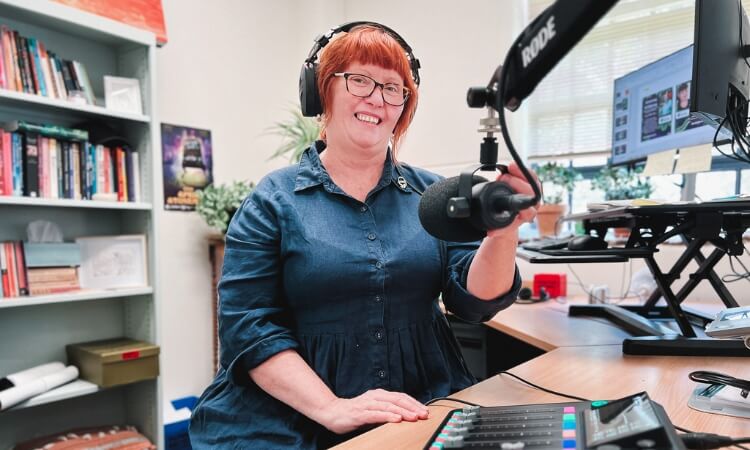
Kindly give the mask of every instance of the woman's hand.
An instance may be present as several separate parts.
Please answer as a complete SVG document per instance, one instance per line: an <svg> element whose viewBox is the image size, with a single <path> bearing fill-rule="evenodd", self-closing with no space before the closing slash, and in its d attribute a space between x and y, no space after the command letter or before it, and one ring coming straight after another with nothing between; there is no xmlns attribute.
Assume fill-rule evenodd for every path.
<svg viewBox="0 0 750 450"><path fill-rule="evenodd" d="M517 193L534 196L533 188L526 179L518 166L515 162L511 162L508 167L508 172L502 174L497 177L496 181L504 182ZM539 202L535 206L519 211L513 223L506 227L487 231L487 237L493 237L507 234L510 232L515 233L519 226L527 222L532 222L536 216ZM537 184L541 187L536 174L533 170L528 169Z"/></svg>
<svg viewBox="0 0 750 450"><path fill-rule="evenodd" d="M357 429L364 425L397 422L404 420L412 422L422 419L428 419L428 408L407 394L387 391L382 389L374 389L366 392L357 397L350 399L338 398L328 405L321 413L318 422L334 433L343 434Z"/></svg>

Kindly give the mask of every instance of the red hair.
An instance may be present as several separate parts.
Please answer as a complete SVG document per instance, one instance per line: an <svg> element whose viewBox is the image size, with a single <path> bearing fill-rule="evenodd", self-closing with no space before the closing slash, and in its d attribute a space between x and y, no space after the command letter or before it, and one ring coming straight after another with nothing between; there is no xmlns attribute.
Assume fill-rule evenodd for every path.
<svg viewBox="0 0 750 450"><path fill-rule="evenodd" d="M380 27L370 25L356 26L347 33L341 33L339 37L334 38L322 51L317 72L317 83L323 109L323 116L331 109L332 97L333 73L342 72L350 63L371 64L395 71L403 78L405 87L409 90L409 94L400 117L396 124L392 141L394 159L401 139L406 132L415 114L418 97L417 86L413 79L408 58L404 49L393 36ZM320 135L321 139L326 139L326 125L324 120Z"/></svg>

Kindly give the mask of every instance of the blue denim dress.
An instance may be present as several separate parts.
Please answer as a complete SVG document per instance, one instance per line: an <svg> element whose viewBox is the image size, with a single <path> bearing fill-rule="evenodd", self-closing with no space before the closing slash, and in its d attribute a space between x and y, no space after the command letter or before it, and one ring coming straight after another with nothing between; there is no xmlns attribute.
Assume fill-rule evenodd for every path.
<svg viewBox="0 0 750 450"><path fill-rule="evenodd" d="M483 301L466 292L467 272L479 243L461 244L440 241L426 233L418 220L419 193L441 177L430 172L400 164L397 169L388 153L380 181L363 203L349 196L333 183L318 157L326 145L320 140L305 152L298 166L285 167L266 176L237 211L227 232L223 271L219 287L220 371L200 399L194 411L189 432L193 448L285 448L308 449L328 447L352 436L338 436L267 394L252 382L247 372L280 351L294 348L338 397L351 398L376 388L407 393L422 402L466 388L476 381L465 366L453 333L437 303L440 294L447 309L471 323L486 321L513 302L522 283L516 267L513 289L493 301ZM402 175L408 183L399 182Z"/></svg>

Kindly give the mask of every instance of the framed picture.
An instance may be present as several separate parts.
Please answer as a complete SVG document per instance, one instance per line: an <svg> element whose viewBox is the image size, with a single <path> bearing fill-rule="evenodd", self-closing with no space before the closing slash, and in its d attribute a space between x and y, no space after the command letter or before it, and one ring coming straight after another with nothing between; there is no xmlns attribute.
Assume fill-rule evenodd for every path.
<svg viewBox="0 0 750 450"><path fill-rule="evenodd" d="M104 75L105 99L105 105L107 109L138 114L142 114L142 106L139 80L131 78L127 78Z"/></svg>
<svg viewBox="0 0 750 450"><path fill-rule="evenodd" d="M81 259L81 265L79 271L80 285L82 289L111 289L148 286L148 267L145 235L119 235L113 236L82 237L75 240L80 245Z"/></svg>

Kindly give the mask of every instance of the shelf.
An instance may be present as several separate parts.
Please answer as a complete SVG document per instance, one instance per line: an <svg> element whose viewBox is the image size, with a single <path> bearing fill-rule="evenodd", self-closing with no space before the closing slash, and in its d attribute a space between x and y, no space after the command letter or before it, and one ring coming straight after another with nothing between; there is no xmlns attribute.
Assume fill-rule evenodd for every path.
<svg viewBox="0 0 750 450"><path fill-rule="evenodd" d="M102 290L82 290L71 292L58 294L4 298L0 298L0 308L6 308L49 304L114 298L153 294L153 288L149 287L140 287L138 288Z"/></svg>
<svg viewBox="0 0 750 450"><path fill-rule="evenodd" d="M0 16L9 17L26 22L38 27L56 30L75 35L87 40L104 43L110 45L127 45L131 44L148 45L155 45L156 39L153 33L127 25L121 22L48 0L0 0Z"/></svg>
<svg viewBox="0 0 750 450"><path fill-rule="evenodd" d="M77 397L94 393L100 390L98 386L85 380L78 379L71 382L51 390L27 400L7 410L12 411L54 402Z"/></svg>
<svg viewBox="0 0 750 450"><path fill-rule="evenodd" d="M82 116L104 118L129 120L135 122L146 123L150 123L150 117L146 115L115 111L100 106L84 104L79 104L59 99L50 98L38 95L4 89L0 89L0 101L5 105L21 106L25 109L34 109L43 111L47 111L55 109L75 113Z"/></svg>
<svg viewBox="0 0 750 450"><path fill-rule="evenodd" d="M11 205L32 206L55 207L84 208L105 209L128 210L140 210L149 211L153 208L151 203L137 202L116 202L106 201L84 200L57 199L47 198L39 198L20 196L0 196L0 205Z"/></svg>

